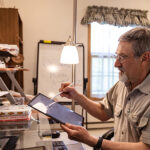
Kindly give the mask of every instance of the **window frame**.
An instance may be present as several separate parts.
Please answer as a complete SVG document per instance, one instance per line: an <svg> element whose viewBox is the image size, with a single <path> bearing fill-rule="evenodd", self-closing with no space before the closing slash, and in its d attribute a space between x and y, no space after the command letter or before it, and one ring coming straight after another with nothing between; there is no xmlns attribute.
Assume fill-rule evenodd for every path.
<svg viewBox="0 0 150 150"><path fill-rule="evenodd" d="M92 77L91 79L92 74L91 69L92 71L92 57L91 42L92 42L91 39L91 35L92 33L91 32L92 28L91 30L92 27L91 26L93 25L89 24L88 25L88 60L86 61L88 61L87 65L88 69L87 67L88 73L87 71L88 75L87 73L88 78L87 89L87 95L90 99L95 100L101 100L104 98L102 97L103 98L99 97L94 97L91 92L92 88L91 90L92 86L91 88L92 82ZM129 30L137 26L135 25L131 25L133 26L127 26ZM121 35L126 32L129 31L127 30L123 32L122 31L121 29L122 34L121 32ZM116 56L113 57L113 55L111 57L116 58L114 57ZM115 55L115 53L113 54Z"/></svg>
<svg viewBox="0 0 150 150"><path fill-rule="evenodd" d="M87 74L88 78L87 89L87 94L88 98L92 99L90 100L98 101L103 99L104 98L91 97L91 24L88 24L88 70L87 68L88 72L88 76Z"/></svg>

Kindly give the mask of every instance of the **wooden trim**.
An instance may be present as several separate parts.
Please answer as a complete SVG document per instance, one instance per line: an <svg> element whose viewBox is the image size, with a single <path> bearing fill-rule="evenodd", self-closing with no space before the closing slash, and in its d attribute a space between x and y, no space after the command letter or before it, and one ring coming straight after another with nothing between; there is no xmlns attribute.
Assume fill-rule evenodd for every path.
<svg viewBox="0 0 150 150"><path fill-rule="evenodd" d="M96 101L102 100L102 98L99 98L91 97L91 62L92 64L91 59L91 24L89 24L88 27L88 60L86 61L88 61L87 65L88 63L88 70L87 68L88 72L88 82L87 86L88 84L87 89L87 94L88 98L89 98Z"/></svg>
<svg viewBox="0 0 150 150"><path fill-rule="evenodd" d="M89 23L88 28L88 61L87 59L88 63L87 62L88 66L88 70L87 68L88 72L88 83L87 86L88 84L87 89L87 96L90 97L91 93L90 95L91 87L91 83L90 85L91 81L91 26Z"/></svg>
<svg viewBox="0 0 150 150"><path fill-rule="evenodd" d="M92 64L91 59L91 24L89 24L88 27L88 61L87 59L88 63L87 62L88 66L87 65L88 69L87 67L88 73L88 77L87 92L87 97L91 99L92 100L96 101L100 101L104 98L101 98L91 97L91 66L92 66L91 62Z"/></svg>

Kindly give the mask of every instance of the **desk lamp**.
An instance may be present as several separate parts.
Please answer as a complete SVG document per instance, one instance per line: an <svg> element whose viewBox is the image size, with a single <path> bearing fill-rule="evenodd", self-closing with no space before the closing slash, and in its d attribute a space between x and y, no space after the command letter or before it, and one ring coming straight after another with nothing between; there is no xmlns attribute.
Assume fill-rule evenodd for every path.
<svg viewBox="0 0 150 150"><path fill-rule="evenodd" d="M80 63L79 62L79 58L77 49L71 38L71 36L69 36L69 38L66 43L62 51L60 59L60 63L65 64L72 64L72 81L74 87L76 83L76 64ZM75 110L75 103L73 99L72 101L72 110L76 111Z"/></svg>
<svg viewBox="0 0 150 150"><path fill-rule="evenodd" d="M75 77L76 73L76 64L80 63L79 62L79 58L77 49L75 45L76 43L76 26L77 10L77 0L73 0L73 40L72 40L70 35L69 38L66 43L62 51L61 56L60 63L65 64L72 64L72 82L75 87L76 84L76 75ZM73 99L72 101L72 110L76 111L75 110L75 103Z"/></svg>

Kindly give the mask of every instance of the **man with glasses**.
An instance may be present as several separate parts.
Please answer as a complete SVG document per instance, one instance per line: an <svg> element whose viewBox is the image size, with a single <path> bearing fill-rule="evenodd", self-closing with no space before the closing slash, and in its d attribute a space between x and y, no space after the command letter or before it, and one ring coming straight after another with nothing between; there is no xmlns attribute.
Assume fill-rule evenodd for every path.
<svg viewBox="0 0 150 150"><path fill-rule="evenodd" d="M119 43L116 52L116 60L114 66L119 69L119 80L108 92L105 97L102 101L98 103L91 100L79 93L72 87L67 87L70 83L62 83L59 90L64 92L60 96L72 99L76 101L93 116L103 121L105 121L111 118L114 118L114 141L105 140L101 137L97 138L89 134L87 130L82 127L69 124L61 125L62 128L67 132L70 139L76 140L84 143L97 149L108 150L150 150L150 29L143 27L137 27L125 33L119 38Z"/></svg>

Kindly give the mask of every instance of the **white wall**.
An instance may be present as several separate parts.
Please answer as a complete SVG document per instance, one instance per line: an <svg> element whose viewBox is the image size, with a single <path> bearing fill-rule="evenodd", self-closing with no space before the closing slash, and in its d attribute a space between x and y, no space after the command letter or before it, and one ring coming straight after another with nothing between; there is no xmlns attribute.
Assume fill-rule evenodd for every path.
<svg viewBox="0 0 150 150"><path fill-rule="evenodd" d="M25 92L29 94L33 94L33 87L32 78L36 76L36 68L37 48L37 44L39 40L65 41L67 40L69 35L72 35L73 17L73 0L3 0L5 7L14 7L19 9L19 12L23 22L23 28L24 50L24 56L25 58L24 63L24 67L31 70L28 72L24 72L24 82ZM98 6L102 5L103 6L109 6L121 8L126 8L146 10L150 11L150 0L78 0L77 11L77 42L84 43L86 52L86 73L87 71L87 55L88 33L87 26L79 24L86 10L87 6L97 5ZM150 19L150 12L147 17Z"/></svg>

